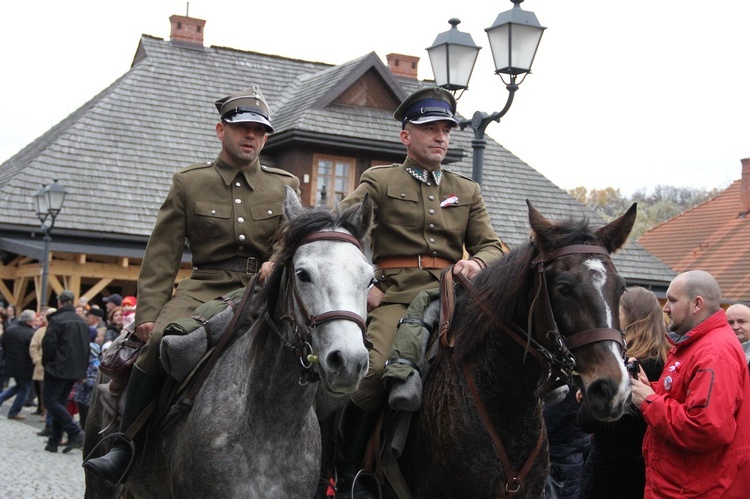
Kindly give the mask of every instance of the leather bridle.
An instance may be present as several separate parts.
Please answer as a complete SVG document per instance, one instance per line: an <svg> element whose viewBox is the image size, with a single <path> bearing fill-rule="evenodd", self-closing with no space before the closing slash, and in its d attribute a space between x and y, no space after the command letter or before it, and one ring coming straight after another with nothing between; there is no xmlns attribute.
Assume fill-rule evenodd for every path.
<svg viewBox="0 0 750 499"><path fill-rule="evenodd" d="M598 245L568 245L555 250L546 255L541 254L531 262L531 268L537 271L534 297L528 313L526 331L512 322L494 324L500 329L540 362L546 368L542 379L549 378L549 382L538 387L534 395L540 397L543 392L570 382L570 377L575 375L575 358L572 351L587 345L602 341L615 341L624 353L624 343L621 331L611 328L598 328L582 331L567 337L561 335L555 319L544 274L547 266L556 259L573 254L603 255L610 259L610 252ZM469 365L464 361L460 367L485 430L492 440L504 470L505 478L504 494L511 497L521 492L525 478L541 450L545 432L542 425L536 445L519 472L514 471L502 441L492 425L487 411L480 397ZM444 271L441 284L440 337L442 348L452 348L456 339L447 337L453 310L453 266ZM553 348L550 350L534 339L534 318L541 312L550 327L545 336L553 339ZM489 307L478 295L473 285L462 273L455 276L473 300L488 318L494 319Z"/></svg>
<svg viewBox="0 0 750 499"><path fill-rule="evenodd" d="M318 377L311 367L319 360L312 347L312 335L318 326L327 322L337 320L347 320L353 322L360 328L365 345L367 345L365 319L357 313L345 310L334 310L315 315L310 314L303 302L296 284L293 262L296 251L303 245L319 241L333 241L344 242L353 244L362 252L362 246L359 240L350 234L336 231L320 231L303 236L294 247L285 263L285 271L287 282L286 290L290 290L302 321L298 320L294 308L287 302L287 310L279 320L288 324L292 330L291 337L286 337L279 331L266 309L264 317L269 326L285 341L285 347L293 351L298 358L303 371L299 383L317 382Z"/></svg>

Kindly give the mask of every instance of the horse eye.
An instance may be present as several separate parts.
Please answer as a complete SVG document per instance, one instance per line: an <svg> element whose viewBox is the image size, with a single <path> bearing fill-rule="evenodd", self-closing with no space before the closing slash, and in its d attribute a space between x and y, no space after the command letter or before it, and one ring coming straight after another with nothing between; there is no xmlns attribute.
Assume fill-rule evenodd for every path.
<svg viewBox="0 0 750 499"><path fill-rule="evenodd" d="M557 284L556 288L559 295L564 296L570 296L572 293L572 289L568 284L560 283L561 284Z"/></svg>
<svg viewBox="0 0 750 499"><path fill-rule="evenodd" d="M310 276L306 271L301 269L296 271L296 275L298 279L302 282L307 283L311 282L311 280Z"/></svg>

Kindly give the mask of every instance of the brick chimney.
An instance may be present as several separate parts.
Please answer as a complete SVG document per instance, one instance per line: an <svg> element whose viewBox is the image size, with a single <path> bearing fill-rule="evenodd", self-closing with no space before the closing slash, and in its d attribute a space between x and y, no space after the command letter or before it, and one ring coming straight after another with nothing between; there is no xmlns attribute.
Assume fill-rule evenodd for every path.
<svg viewBox="0 0 750 499"><path fill-rule="evenodd" d="M741 189L740 199L741 203L741 214L748 214L750 211L750 158L741 159L742 166Z"/></svg>
<svg viewBox="0 0 750 499"><path fill-rule="evenodd" d="M181 42L203 46L203 32L206 21L201 19L178 15L173 15L169 18L171 23L171 40Z"/></svg>
<svg viewBox="0 0 750 499"><path fill-rule="evenodd" d="M400 54L392 53L386 55L389 69L393 75L409 77L410 78L417 79L418 64L420 58L418 57Z"/></svg>

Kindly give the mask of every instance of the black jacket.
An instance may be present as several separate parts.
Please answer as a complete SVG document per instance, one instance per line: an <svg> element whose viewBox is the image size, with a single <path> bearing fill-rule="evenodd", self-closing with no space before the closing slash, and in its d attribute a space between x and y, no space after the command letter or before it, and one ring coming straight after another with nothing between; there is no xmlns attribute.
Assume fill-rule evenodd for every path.
<svg viewBox="0 0 750 499"><path fill-rule="evenodd" d="M645 483L645 465L642 454L643 439L647 425L638 410L631 406L626 414L616 421L610 422L602 422L593 418L584 402L579 410L579 423L584 430L594 433L589 455L585 464L580 499L597 499L603 497L610 499L643 499ZM650 381L658 380L663 369L662 360L649 359L640 361Z"/></svg>
<svg viewBox="0 0 750 499"><path fill-rule="evenodd" d="M86 378L89 358L89 327L85 320L75 313L75 309L71 303L62 307L54 313L48 316L49 324L42 343L43 356L42 361L45 372L57 378L78 380Z"/></svg>
<svg viewBox="0 0 750 499"><path fill-rule="evenodd" d="M34 365L29 352L29 347L34 330L30 325L25 322L18 321L8 328L2 337L5 360L4 374L16 378L31 379L33 374Z"/></svg>

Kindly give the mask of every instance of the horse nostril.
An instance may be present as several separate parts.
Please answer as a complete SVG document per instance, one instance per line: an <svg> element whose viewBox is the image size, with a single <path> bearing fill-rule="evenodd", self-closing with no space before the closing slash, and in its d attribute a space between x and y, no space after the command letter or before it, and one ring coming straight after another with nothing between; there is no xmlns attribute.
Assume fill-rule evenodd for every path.
<svg viewBox="0 0 750 499"><path fill-rule="evenodd" d="M331 371L337 373L339 372L344 364L344 357L339 349L329 353L326 357L326 364Z"/></svg>
<svg viewBox="0 0 750 499"><path fill-rule="evenodd" d="M587 401L592 415L598 419L608 418L611 411L610 405L616 391L616 387L612 381L603 379L598 379L590 384L587 390Z"/></svg>

